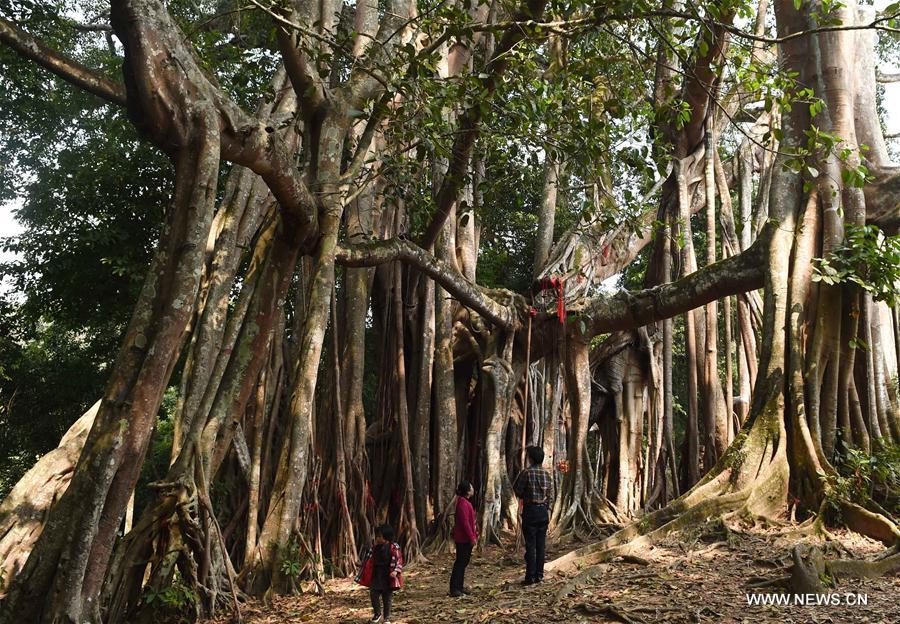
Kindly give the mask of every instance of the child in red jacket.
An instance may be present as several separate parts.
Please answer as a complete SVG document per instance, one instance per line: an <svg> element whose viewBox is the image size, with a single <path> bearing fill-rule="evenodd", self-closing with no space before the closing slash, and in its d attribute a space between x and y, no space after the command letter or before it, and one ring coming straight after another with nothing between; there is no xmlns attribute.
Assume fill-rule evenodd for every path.
<svg viewBox="0 0 900 624"><path fill-rule="evenodd" d="M471 593L464 587L464 580L465 570L471 558L471 554L478 538L475 512L470 500L474 493L474 489L468 481L462 481L457 488L457 501L454 525L452 535L456 548L456 556L450 580L450 596L457 597Z"/></svg>
<svg viewBox="0 0 900 624"><path fill-rule="evenodd" d="M390 624L392 597L393 592L402 587L402 575L403 559L400 547L394 540L394 531L390 525L385 524L375 528L375 541L356 579L361 584L369 587L373 613L372 624Z"/></svg>

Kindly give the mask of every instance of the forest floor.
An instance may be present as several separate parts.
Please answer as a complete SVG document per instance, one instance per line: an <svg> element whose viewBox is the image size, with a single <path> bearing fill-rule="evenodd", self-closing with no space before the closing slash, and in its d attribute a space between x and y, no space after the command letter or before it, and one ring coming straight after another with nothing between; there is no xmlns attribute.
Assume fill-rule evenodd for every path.
<svg viewBox="0 0 900 624"><path fill-rule="evenodd" d="M474 592L470 597L452 598L447 595L452 556L449 551L406 566L404 589L394 596L393 624L513 622L529 623L584 622L686 623L691 622L755 623L764 622L807 623L900 623L900 575L868 580L839 582L827 606L748 605L748 595L756 592L748 586L751 582L785 576L791 564L790 550L799 541L817 543L832 558L873 558L884 546L850 532L836 532L837 543L783 535L774 530L759 529L737 532L725 531L721 526L700 528L691 535L681 535L644 551L637 562L615 561L600 568L600 574L561 597L561 589L573 586L570 577L548 573L543 584L526 587L519 586L523 568L521 552L491 546L485 553L475 553L467 572L466 585ZM325 597L308 594L277 598L268 606L252 602L242 608L243 621L249 624L364 623L372 617L367 590L344 578L327 581ZM571 549L572 545L549 545L548 560ZM760 590L777 594L777 589ZM215 621L224 624L227 617Z"/></svg>

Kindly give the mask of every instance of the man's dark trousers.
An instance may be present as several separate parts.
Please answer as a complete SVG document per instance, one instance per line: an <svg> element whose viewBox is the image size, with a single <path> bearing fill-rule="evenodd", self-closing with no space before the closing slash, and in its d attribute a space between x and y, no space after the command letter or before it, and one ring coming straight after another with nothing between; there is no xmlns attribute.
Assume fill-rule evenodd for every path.
<svg viewBox="0 0 900 624"><path fill-rule="evenodd" d="M525 503L523 511L523 534L525 543L526 581L538 581L543 580L546 536L549 521L549 511L546 504L531 504Z"/></svg>

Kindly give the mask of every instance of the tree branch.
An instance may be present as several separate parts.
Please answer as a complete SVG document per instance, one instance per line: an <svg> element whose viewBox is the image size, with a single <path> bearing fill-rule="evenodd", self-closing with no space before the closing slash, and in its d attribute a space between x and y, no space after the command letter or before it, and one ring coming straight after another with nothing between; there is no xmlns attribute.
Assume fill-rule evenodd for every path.
<svg viewBox="0 0 900 624"><path fill-rule="evenodd" d="M720 28L740 38L760 43L773 44L781 44L792 40L817 34L844 31L873 30L894 33L899 33L900 29L889 25L891 21L900 18L900 13L884 14L865 24L847 25L839 24L822 26L794 32L781 37L768 37L760 34L750 33L728 22L712 19L703 15L670 9L659 9L633 13L606 13L598 10L593 14L584 14L567 19L545 22L530 20L515 20L489 24L474 22L463 25L463 30L471 32L494 31L529 27L538 28L544 31L568 35L577 30L590 28L603 23L616 22L628 22L658 18L667 18L698 22L709 29Z"/></svg>
<svg viewBox="0 0 900 624"><path fill-rule="evenodd" d="M111 33L112 29L111 25L103 23L83 23L75 21L69 21L68 24L77 31L82 32L102 32Z"/></svg>
<svg viewBox="0 0 900 624"><path fill-rule="evenodd" d="M129 116L139 131L168 153L191 141L200 113L218 116L218 124L203 131L219 131L222 158L246 167L261 176L281 206L308 242L317 230L318 201L307 186L295 162L296 147L265 121L248 114L200 67L194 50L163 4L155 0L121 0L111 5L112 26L126 51L124 73L128 76Z"/></svg>
<svg viewBox="0 0 900 624"><path fill-rule="evenodd" d="M372 112L359 138L355 147L355 151L349 163L341 175L341 180L346 182L356 177L365 162L365 158L376 131L381 124L388 110L388 106L394 95L387 90L373 108Z"/></svg>
<svg viewBox="0 0 900 624"><path fill-rule="evenodd" d="M432 278L463 304L475 311L493 324L509 329L514 329L521 325L520 319L527 313L529 306L521 295L508 291L496 289L486 289L468 280L448 264L436 258L425 250L406 239L393 238L348 246L340 246L336 255L336 262L342 266L353 267L363 267L374 266L394 261L401 261L411 265ZM496 299L506 298L507 302L501 302Z"/></svg>
<svg viewBox="0 0 900 624"><path fill-rule="evenodd" d="M887 83L900 82L900 73L886 73L876 72L876 81L882 83Z"/></svg>
<svg viewBox="0 0 900 624"><path fill-rule="evenodd" d="M123 86L110 80L87 67L51 48L39 40L22 31L9 21L0 18L0 41L20 55L35 62L70 83L111 103L121 106L126 106L126 94Z"/></svg>
<svg viewBox="0 0 900 624"><path fill-rule="evenodd" d="M708 266L676 281L640 291L622 291L612 295L600 295L589 300L582 306L570 308L570 313L584 321L584 330L576 326L575 331L588 337L611 331L632 329L688 311L720 298L757 289L763 287L766 262L765 252L771 236L770 229L764 231L754 244L744 252Z"/></svg>
<svg viewBox="0 0 900 624"><path fill-rule="evenodd" d="M574 226L567 230L553 246L548 259L541 268L538 279L564 276L568 278L580 275L589 275L590 284L584 284L587 289L609 278L623 270L651 240L659 208L654 206L644 210L643 214L631 222L627 222L610 229L603 224L598 215L585 216ZM671 163L668 169L642 198L639 203L644 206L655 196L671 174L672 168ZM574 246L582 246L586 254L569 254L565 253ZM699 205L692 205L692 212L699 211Z"/></svg>
<svg viewBox="0 0 900 624"><path fill-rule="evenodd" d="M584 321L570 326L570 332L587 338L603 333L640 327L699 307L714 300L764 287L766 252L774 225L769 225L753 245L744 252L708 266L674 282L638 291L621 291L612 295L598 295L568 309L572 317ZM433 279L458 300L493 324L509 329L520 329L531 308L524 296L507 290L488 289L468 280L452 267L408 240L395 238L341 247L337 250L336 263L349 267L364 267L399 261L412 265ZM556 322L555 315L543 313L538 315L538 321Z"/></svg>
<svg viewBox="0 0 900 624"><path fill-rule="evenodd" d="M417 18L424 18L425 14L419 15L414 9L414 1L406 0L398 6L390 4L368 46L354 56L346 86L347 100L351 107L362 109L370 99L378 97L379 92L386 93L391 91L388 76L383 75L376 69L381 65L389 64L398 44L402 43L400 35L406 31ZM407 69L407 74L415 63L415 58Z"/></svg>
<svg viewBox="0 0 900 624"><path fill-rule="evenodd" d="M280 51L284 61L284 65L292 86L301 105L301 113L305 119L310 120L322 109L329 96L327 87L312 67L308 63L306 57L298 47L296 38L292 33L278 28L277 37Z"/></svg>

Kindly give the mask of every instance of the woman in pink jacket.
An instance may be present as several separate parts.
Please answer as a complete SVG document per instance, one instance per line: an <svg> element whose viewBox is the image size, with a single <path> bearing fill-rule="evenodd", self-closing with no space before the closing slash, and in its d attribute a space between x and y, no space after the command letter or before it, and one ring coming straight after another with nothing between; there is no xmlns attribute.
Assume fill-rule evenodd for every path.
<svg viewBox="0 0 900 624"><path fill-rule="evenodd" d="M468 481L462 481L457 488L457 499L455 519L452 535L456 548L456 556L450 580L450 596L458 597L471 593L464 586L464 580L465 570L470 560L473 548L477 542L478 537L475 512L470 500L474 493L474 489Z"/></svg>

